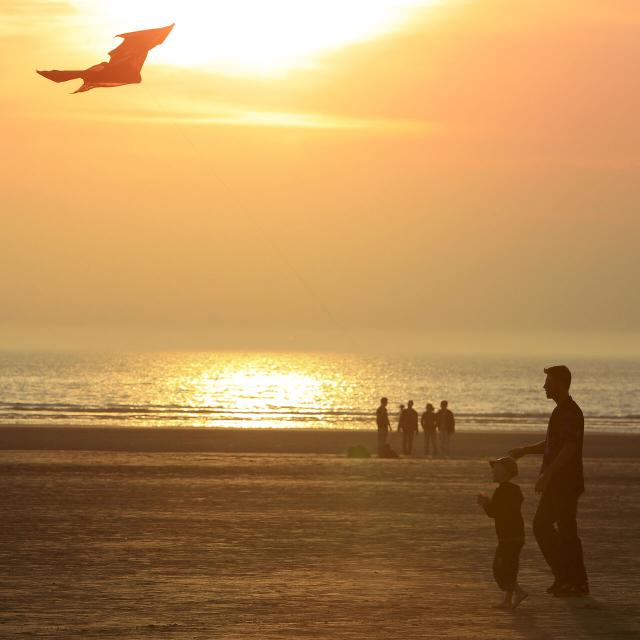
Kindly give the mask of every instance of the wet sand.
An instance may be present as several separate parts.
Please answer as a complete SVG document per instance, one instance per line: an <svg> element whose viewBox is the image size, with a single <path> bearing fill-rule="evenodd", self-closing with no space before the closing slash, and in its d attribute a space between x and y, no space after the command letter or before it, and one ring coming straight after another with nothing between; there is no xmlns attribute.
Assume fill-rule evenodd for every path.
<svg viewBox="0 0 640 640"><path fill-rule="evenodd" d="M140 452L298 453L317 454L344 454L349 446L362 444L372 452L376 451L377 436L375 431L327 429L270 429L202 428L126 427L26 426L0 425L0 450L68 450ZM452 451L456 456L465 458L492 457L511 448L543 439L545 425L535 432L471 431L458 430L452 441ZM585 442L585 455L591 457L640 458L640 435L588 433ZM401 451L401 435L394 431L389 439L396 451ZM416 437L414 450L418 456L424 447L421 434Z"/></svg>
<svg viewBox="0 0 640 640"><path fill-rule="evenodd" d="M532 596L515 612L494 612L489 607L500 598L490 576L495 537L491 522L474 503L477 490L492 491L486 463L481 457L446 460L347 460L343 455L268 453L204 453L0 450L0 638L258 638L388 639L393 638L529 639L574 638L631 639L640 637L640 540L639 457L632 457L623 437L616 438L620 455L586 459L588 490L581 502L580 525L594 595L587 599L564 601L542 593L551 580L530 533L523 555L521 580ZM532 487L539 461L524 459L520 481L526 496L525 517L529 526L536 501Z"/></svg>

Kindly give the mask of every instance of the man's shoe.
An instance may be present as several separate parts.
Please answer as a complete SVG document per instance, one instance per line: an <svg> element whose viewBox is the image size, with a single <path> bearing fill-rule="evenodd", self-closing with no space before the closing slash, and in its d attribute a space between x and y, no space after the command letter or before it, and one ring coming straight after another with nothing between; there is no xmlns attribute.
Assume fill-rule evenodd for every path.
<svg viewBox="0 0 640 640"><path fill-rule="evenodd" d="M583 585L579 586L567 584L560 586L553 592L556 597L564 597L568 598L575 597L584 597L589 595L589 589L588 585Z"/></svg>
<svg viewBox="0 0 640 640"><path fill-rule="evenodd" d="M557 589L559 588L560 584L557 580L554 580L553 584L551 585L546 589L546 593L550 594L554 594Z"/></svg>

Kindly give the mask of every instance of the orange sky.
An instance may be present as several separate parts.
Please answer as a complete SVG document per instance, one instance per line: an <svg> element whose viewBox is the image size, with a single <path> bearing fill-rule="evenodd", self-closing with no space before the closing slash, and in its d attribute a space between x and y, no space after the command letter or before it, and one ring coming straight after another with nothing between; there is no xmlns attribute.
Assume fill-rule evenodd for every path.
<svg viewBox="0 0 640 640"><path fill-rule="evenodd" d="M619 335L635 334L640 320L638 241L639 237L640 93L638 81L640 6L616 0L519 1L477 0L419 4L358 41L329 47L272 74L215 62L215 49L201 66L176 66L153 50L143 71L143 84L69 96L78 83L54 85L33 73L35 68L87 67L103 59L118 32L168 23L129 24L126 12L88 12L84 3L6 0L0 3L2 102L2 231L0 346L37 343L56 336L158 333L171 345L243 344L268 347L302 344L346 347L361 343L364 335L393 338L446 332L581 333L587 348L595 332L618 351L629 352Z"/></svg>

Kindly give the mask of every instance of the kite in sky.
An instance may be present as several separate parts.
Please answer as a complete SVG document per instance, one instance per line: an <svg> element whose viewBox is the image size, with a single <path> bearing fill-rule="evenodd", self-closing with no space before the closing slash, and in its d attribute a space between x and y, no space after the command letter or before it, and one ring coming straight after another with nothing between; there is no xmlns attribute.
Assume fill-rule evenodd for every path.
<svg viewBox="0 0 640 640"><path fill-rule="evenodd" d="M162 44L173 28L174 24L165 27L126 33L116 36L124 39L120 45L108 53L110 57L109 62L102 62L87 69L63 71L54 70L48 71L37 71L38 74L55 82L63 82L74 79L83 79L83 85L73 93L84 92L97 87L112 87L141 82L141 70L149 51L156 46Z"/></svg>

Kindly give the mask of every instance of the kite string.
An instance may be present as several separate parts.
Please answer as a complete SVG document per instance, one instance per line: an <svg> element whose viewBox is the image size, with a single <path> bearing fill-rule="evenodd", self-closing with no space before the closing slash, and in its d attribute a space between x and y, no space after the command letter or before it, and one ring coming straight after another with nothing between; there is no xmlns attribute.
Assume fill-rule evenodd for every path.
<svg viewBox="0 0 640 640"><path fill-rule="evenodd" d="M271 251L293 275L313 305L319 309L336 329L344 335L356 351L360 351L360 345L352 333L335 315L329 307L311 287L304 276L294 265L273 237L268 228L255 216L251 216L255 225L266 240ZM191 137L186 134L183 127L179 126L157 96L147 85L143 85L154 100L158 108L163 114L165 118L199 157L204 161L204 156ZM248 205L240 201L235 192L225 180L215 172L210 173L214 178L225 190L241 215L240 219L244 222L247 229L253 230L247 220L247 214L250 209Z"/></svg>

